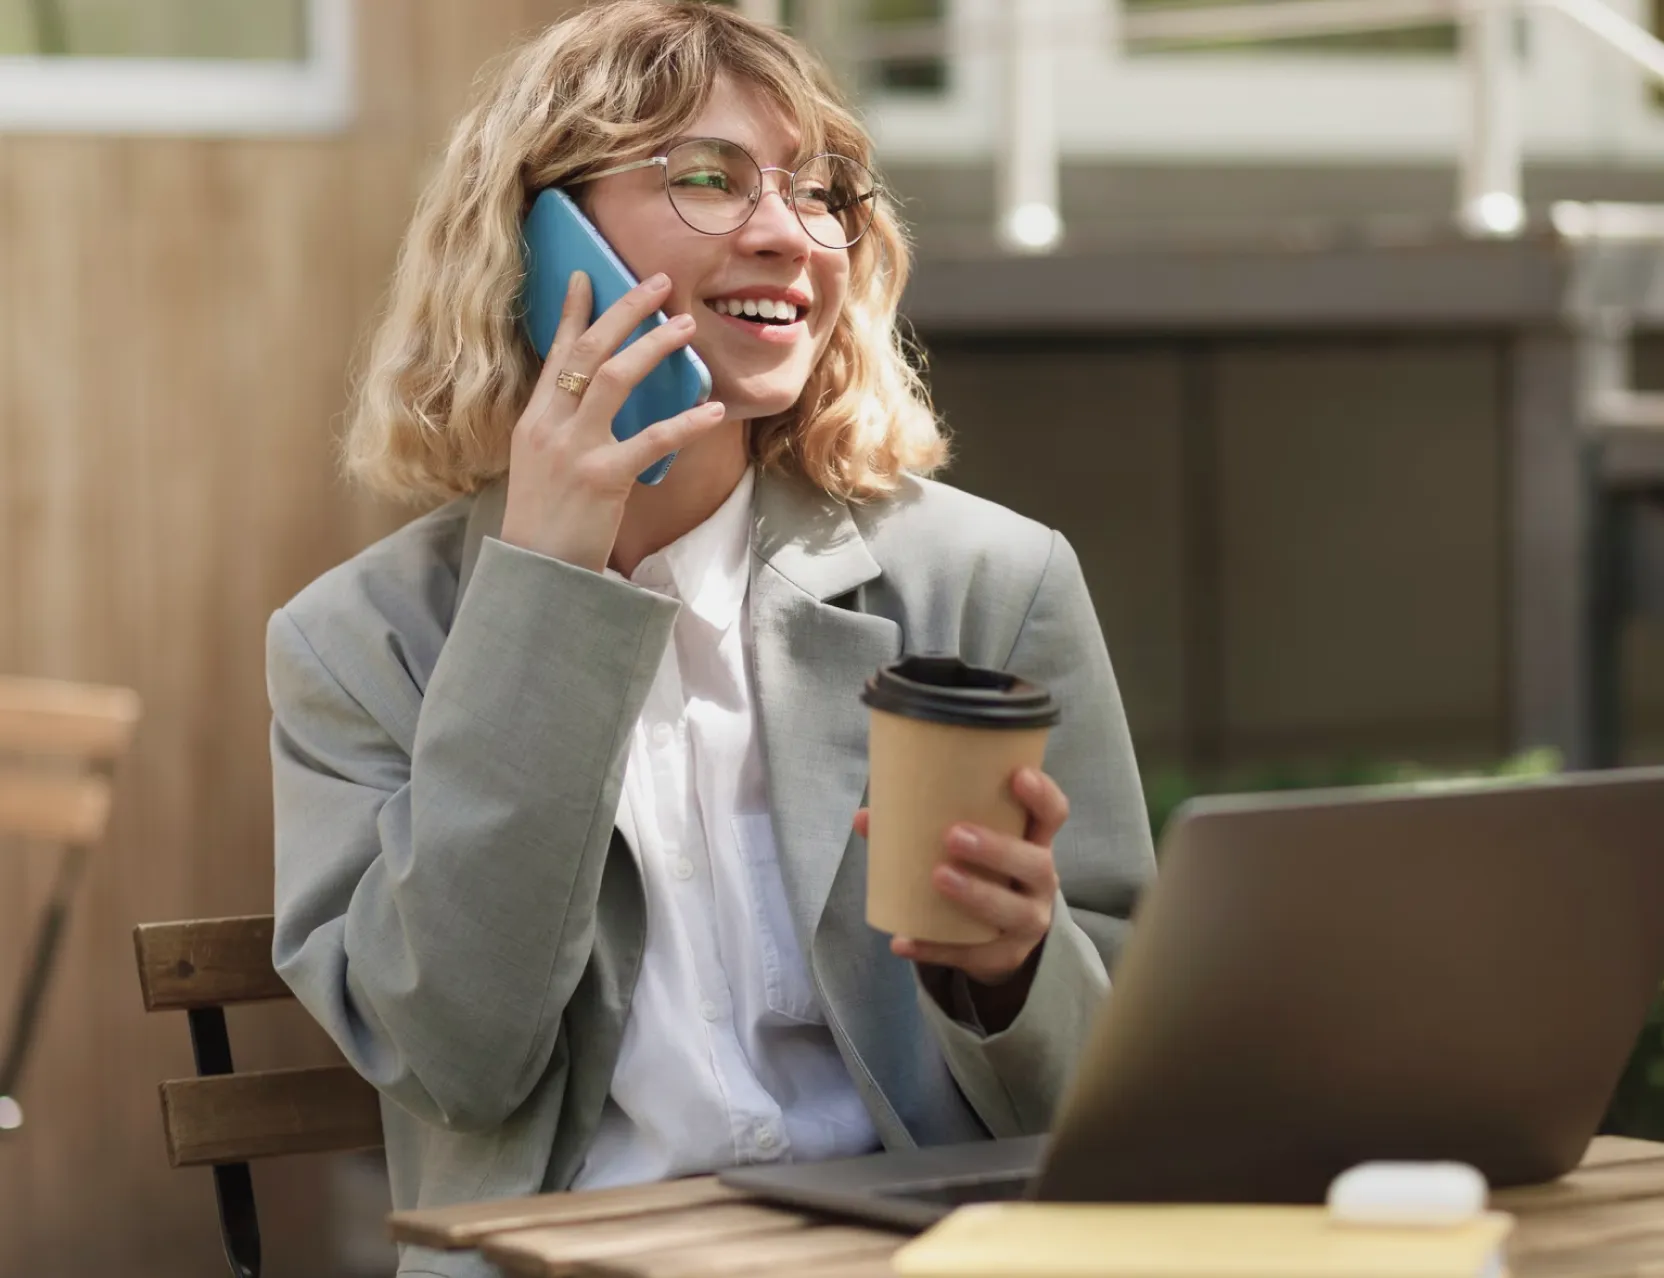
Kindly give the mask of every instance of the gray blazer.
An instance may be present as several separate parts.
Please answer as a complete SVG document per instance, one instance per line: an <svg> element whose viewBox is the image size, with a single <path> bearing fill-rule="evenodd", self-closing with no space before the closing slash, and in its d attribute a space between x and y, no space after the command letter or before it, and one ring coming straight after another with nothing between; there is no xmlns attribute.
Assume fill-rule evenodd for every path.
<svg viewBox="0 0 1664 1278"><path fill-rule="evenodd" d="M676 602L497 541L505 496L502 484L424 516L315 582L271 619L268 640L276 830L275 967L356 1068L380 1090L393 1200L402 1209L560 1189L570 1184L592 1139L609 1087L645 939L643 885L614 825L629 737L671 632ZM1078 563L1066 540L1040 525L942 484L910 479L895 498L851 508L793 479L764 475L756 486L751 583L756 698L781 867L793 921L834 1037L885 1145L894 1148L1045 1130L1097 1003L1137 892L1153 872L1152 846L1121 701ZM1063 896L1023 1011L1006 1030L986 1035L948 987L948 1012L864 920L865 861L851 825L866 786L864 679L903 651L957 651L971 662L1009 668L1053 688L1066 708L1045 763L1072 801L1072 816L1054 848ZM475 1256L405 1249L400 1274L487 1274Z"/></svg>

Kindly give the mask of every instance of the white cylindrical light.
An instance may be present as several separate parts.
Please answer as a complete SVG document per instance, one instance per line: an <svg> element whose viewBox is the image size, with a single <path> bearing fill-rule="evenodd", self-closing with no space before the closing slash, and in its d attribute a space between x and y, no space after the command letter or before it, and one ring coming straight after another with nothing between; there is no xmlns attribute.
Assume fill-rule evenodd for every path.
<svg viewBox="0 0 1664 1278"><path fill-rule="evenodd" d="M1468 89L1468 122L1462 151L1458 219L1468 234L1493 237L1515 236L1524 228L1523 179L1523 139L1517 47L1517 10L1513 0L1465 0L1460 19L1462 65Z"/></svg>
<svg viewBox="0 0 1664 1278"><path fill-rule="evenodd" d="M1008 250L1025 253L1041 253L1053 250L1062 238L1058 174L1059 162L1051 52L1049 42L1053 0L1006 0L1007 29L1003 73L1003 106L996 178L998 185L998 239Z"/></svg>
<svg viewBox="0 0 1664 1278"><path fill-rule="evenodd" d="M1061 236L1061 220L1056 209L1046 203L1032 202L1016 206L1007 213L1001 228L1001 240L1012 247L1031 252L1042 252L1054 248Z"/></svg>
<svg viewBox="0 0 1664 1278"><path fill-rule="evenodd" d="M1470 232L1489 236L1508 237L1517 235L1524 228L1525 212L1523 203L1517 194L1502 189L1482 193L1469 205L1464 208L1462 220Z"/></svg>

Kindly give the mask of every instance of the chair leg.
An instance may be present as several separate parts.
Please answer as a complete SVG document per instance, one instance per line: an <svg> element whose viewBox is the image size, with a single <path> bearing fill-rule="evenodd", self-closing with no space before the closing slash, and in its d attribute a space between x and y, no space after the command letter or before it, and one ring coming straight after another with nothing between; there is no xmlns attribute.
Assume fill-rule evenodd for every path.
<svg viewBox="0 0 1664 1278"><path fill-rule="evenodd" d="M25 974L4 1057L0 1059L0 1133L22 1126L23 1117L21 1106L16 1099L22 1075L39 1023L44 1001L86 855L86 848L72 845L61 858L49 902L39 924L28 969Z"/></svg>
<svg viewBox="0 0 1664 1278"><path fill-rule="evenodd" d="M258 1221L249 1164L244 1163L214 1165L213 1172L224 1248L233 1278L259 1278L262 1258Z"/></svg>
<svg viewBox="0 0 1664 1278"><path fill-rule="evenodd" d="M250 1169L247 1162L214 1165L213 1172L223 1245L233 1278L259 1278L262 1257L258 1221ZM188 1009L187 1020L198 1074L202 1076L229 1075L234 1069L224 1011L219 1006Z"/></svg>

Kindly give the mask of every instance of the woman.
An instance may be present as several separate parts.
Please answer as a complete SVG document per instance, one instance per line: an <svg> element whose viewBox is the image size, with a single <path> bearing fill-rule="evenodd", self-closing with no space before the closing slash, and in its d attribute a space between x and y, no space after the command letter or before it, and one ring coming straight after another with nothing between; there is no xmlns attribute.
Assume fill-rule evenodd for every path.
<svg viewBox="0 0 1664 1278"><path fill-rule="evenodd" d="M1122 709L1078 563L1060 535L926 478L945 448L894 330L909 257L897 222L867 173L868 139L795 42L715 6L623 0L581 11L532 40L486 82L418 208L355 408L348 459L359 476L402 496L455 498L314 583L273 618L269 633L277 844L275 965L358 1070L381 1090L394 1202L413 1206L684 1175L728 1165L1034 1132L1045 1128L1152 855ZM1021 840L957 830L936 886L1000 929L989 944L950 947L880 936L864 924L865 678L904 651L947 650L1039 680L1067 707L1041 773L1013 778L1032 823ZM644 284L591 323L587 282L575 276L555 344L540 369L517 325L521 219L538 190L567 187ZM609 423L628 389L673 348L691 341L712 371L715 401L618 444ZM480 1273L472 1259L410 1251L401 1273ZM619 342L655 308L677 319L619 353ZM671 450L676 462L656 488L633 478ZM733 195L719 221L689 190ZM826 204L827 167L857 198Z"/></svg>

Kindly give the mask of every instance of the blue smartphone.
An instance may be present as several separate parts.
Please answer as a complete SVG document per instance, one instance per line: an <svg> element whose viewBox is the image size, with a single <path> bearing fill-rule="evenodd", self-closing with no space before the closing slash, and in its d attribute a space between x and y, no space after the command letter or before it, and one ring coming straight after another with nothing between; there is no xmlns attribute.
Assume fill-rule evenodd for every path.
<svg viewBox="0 0 1664 1278"><path fill-rule="evenodd" d="M546 359L558 326L571 274L582 269L590 279L593 301L590 323L639 282L618 255L566 192L548 187L537 196L524 223L525 276L522 299L527 333L540 359ZM613 421L613 435L622 442L654 424L707 401L711 390L710 372L690 346L671 351L631 392ZM663 478L675 457L671 453L637 477L642 484L656 484ZM625 339L625 347L668 319L658 310Z"/></svg>

